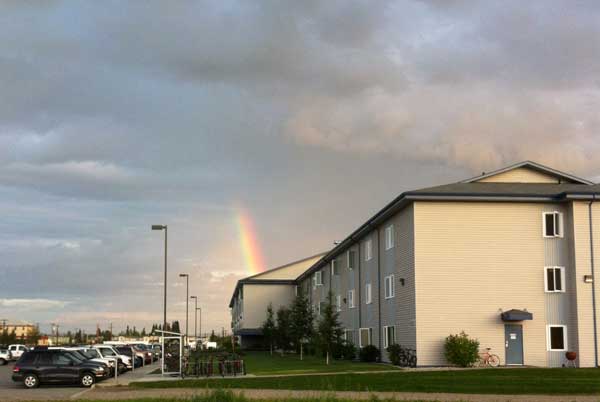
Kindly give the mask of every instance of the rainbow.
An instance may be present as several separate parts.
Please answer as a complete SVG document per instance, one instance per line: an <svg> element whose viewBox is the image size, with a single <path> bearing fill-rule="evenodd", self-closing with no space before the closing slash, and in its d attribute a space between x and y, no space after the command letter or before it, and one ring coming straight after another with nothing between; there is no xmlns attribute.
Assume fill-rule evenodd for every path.
<svg viewBox="0 0 600 402"><path fill-rule="evenodd" d="M264 261L260 246L258 241L258 237L251 217L247 210L242 207L236 207L236 222L240 241L244 259L247 270L252 274L257 274L265 270L265 266Z"/></svg>

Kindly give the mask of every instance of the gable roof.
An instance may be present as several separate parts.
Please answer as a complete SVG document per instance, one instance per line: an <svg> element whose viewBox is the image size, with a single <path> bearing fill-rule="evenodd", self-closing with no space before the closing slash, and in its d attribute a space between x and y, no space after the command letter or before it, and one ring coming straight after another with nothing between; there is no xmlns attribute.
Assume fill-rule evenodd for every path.
<svg viewBox="0 0 600 402"><path fill-rule="evenodd" d="M414 201L434 201L438 200L451 201L504 201L527 202L559 202L571 199L600 199L600 185L584 179L529 161L525 161L492 172L459 182L416 190L404 192L394 199L368 220L359 227L306 271L298 277L297 281L302 280L331 261L368 233L376 229L378 225ZM526 167L567 179L570 183L516 183L478 182L480 179L521 167Z"/></svg>
<svg viewBox="0 0 600 402"><path fill-rule="evenodd" d="M592 185L594 183L585 179L560 171L538 163L531 161L524 161L486 173L461 181L461 183L471 183L517 169L524 168L530 169L534 171L555 177L560 180L572 183Z"/></svg>
<svg viewBox="0 0 600 402"><path fill-rule="evenodd" d="M256 284L279 285L292 285L296 283L295 279L299 275L294 271L301 267L303 273L312 266L313 266L315 261L319 259L327 253L322 251L321 253L314 255L276 267L248 277L238 280L229 304L230 309L233 306L234 300L240 289L243 284Z"/></svg>

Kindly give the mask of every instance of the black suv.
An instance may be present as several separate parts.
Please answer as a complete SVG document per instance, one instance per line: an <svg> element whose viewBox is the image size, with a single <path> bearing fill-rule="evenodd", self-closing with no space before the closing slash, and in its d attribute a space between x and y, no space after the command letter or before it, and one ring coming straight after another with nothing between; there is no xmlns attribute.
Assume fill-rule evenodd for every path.
<svg viewBox="0 0 600 402"><path fill-rule="evenodd" d="M107 377L109 373L107 365L103 363L88 361L83 359L71 352L63 350L53 350L35 349L35 350L24 353L16 363L13 369L12 380L16 382L22 382L26 388L35 388L44 383L62 383L79 384L85 387L90 387L98 380Z"/></svg>

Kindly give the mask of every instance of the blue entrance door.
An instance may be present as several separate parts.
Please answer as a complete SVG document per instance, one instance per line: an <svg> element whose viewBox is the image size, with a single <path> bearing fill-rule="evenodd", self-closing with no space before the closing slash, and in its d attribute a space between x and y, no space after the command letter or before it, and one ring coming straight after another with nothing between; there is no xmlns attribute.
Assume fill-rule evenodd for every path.
<svg viewBox="0 0 600 402"><path fill-rule="evenodd" d="M521 325L513 324L505 324L505 345L506 365L523 365L523 333Z"/></svg>

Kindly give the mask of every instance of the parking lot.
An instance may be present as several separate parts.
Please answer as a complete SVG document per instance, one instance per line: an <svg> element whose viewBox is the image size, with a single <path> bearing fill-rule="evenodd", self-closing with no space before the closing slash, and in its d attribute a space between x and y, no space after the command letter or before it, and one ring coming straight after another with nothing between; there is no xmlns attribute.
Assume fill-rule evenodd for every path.
<svg viewBox="0 0 600 402"><path fill-rule="evenodd" d="M11 401L53 400L67 400L81 393L85 393L91 389L85 388L75 385L43 385L39 388L35 389L25 389L23 385L12 381L12 370L14 362L8 364L0 367L0 401L4 402ZM121 375L119 383L125 382L140 373L155 369L160 366L160 360L142 369L138 369L134 372L129 371ZM111 379L103 382L104 383L115 381Z"/></svg>

